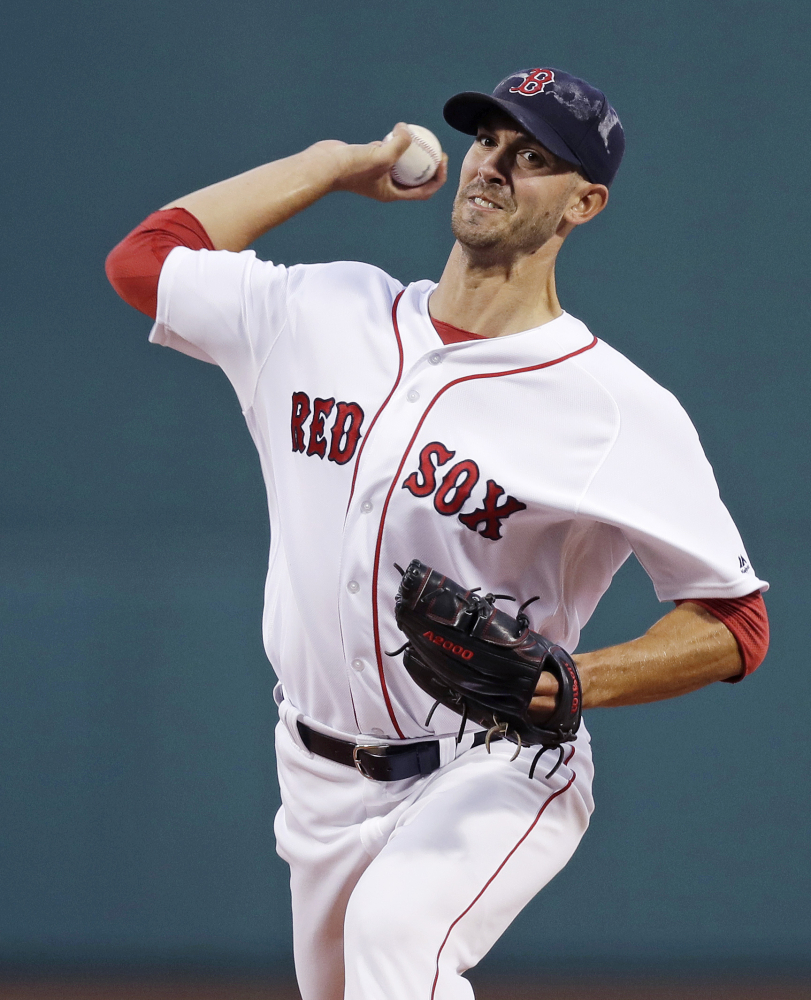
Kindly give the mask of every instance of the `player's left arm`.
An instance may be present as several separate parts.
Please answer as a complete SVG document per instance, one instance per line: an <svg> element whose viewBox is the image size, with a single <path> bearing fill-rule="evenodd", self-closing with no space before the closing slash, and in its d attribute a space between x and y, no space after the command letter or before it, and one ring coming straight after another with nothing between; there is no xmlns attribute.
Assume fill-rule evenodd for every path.
<svg viewBox="0 0 811 1000"><path fill-rule="evenodd" d="M678 605L637 639L573 656L583 683L583 708L640 704L681 696L716 682L738 680L752 672L764 658L768 643L768 621L762 595L769 585L755 574L745 555L742 539L720 497L717 483L694 426L674 396L615 356L604 352L605 369L594 369L610 382L610 396L617 408L617 434L580 500L580 511L600 520L620 524L627 543L649 577L660 600L674 600ZM534 702L539 711L552 712L554 685L544 673Z"/></svg>
<svg viewBox="0 0 811 1000"><path fill-rule="evenodd" d="M744 665L738 640L725 624L699 604L686 601L657 621L642 637L618 645L574 656L583 687L583 708L589 708L640 704L679 696L718 681L734 679L742 674ZM543 673L539 681L531 708L540 716L553 711L557 683L549 673Z"/></svg>

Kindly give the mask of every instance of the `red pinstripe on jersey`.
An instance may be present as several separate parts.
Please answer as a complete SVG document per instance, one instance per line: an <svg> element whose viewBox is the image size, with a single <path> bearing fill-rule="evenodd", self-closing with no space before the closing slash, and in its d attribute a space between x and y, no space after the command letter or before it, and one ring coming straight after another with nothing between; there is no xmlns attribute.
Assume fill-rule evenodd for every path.
<svg viewBox="0 0 811 1000"><path fill-rule="evenodd" d="M543 814L552 801L568 790L576 779L576 772L572 772L572 776L564 786L553 793L546 799L529 827L509 852L472 901L452 922L438 950L436 960L436 970L431 992L431 1000L434 1000L439 977L439 968L441 955L454 928L472 908L485 892L538 823ZM575 747L572 748L564 763L568 765L575 753Z"/></svg>
<svg viewBox="0 0 811 1000"><path fill-rule="evenodd" d="M360 460L365 444L379 416L390 400L398 385L402 375L403 367L403 348L396 316L397 306L405 290L396 295L392 308L392 321L399 354L399 363L397 375L393 385L388 395L375 414L367 430L362 438L355 461L349 499L347 509L351 503L353 497Z"/></svg>
<svg viewBox="0 0 811 1000"><path fill-rule="evenodd" d="M389 715L396 732L401 739L405 737L393 710L386 682L380 639L379 610L377 597L381 548L386 515L392 495L409 454L427 416L440 397L450 389L464 382L481 379L503 377L539 370L550 367L590 350L599 342L595 336L588 345L554 360L520 368L491 373L482 373L463 376L448 383L437 392L424 411L407 446L393 478L383 506L375 550L372 583L372 608L375 649L379 678L384 699ZM401 344L396 311L399 295L392 312L393 322L399 345ZM374 420L388 403L394 393L394 387L376 416Z"/></svg>

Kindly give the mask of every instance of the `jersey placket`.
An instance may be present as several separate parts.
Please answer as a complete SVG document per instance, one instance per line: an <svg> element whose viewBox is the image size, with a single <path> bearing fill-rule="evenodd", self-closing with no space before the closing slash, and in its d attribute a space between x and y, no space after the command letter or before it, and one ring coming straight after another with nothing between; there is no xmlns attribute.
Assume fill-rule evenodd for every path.
<svg viewBox="0 0 811 1000"><path fill-rule="evenodd" d="M366 445L357 469L355 486L344 529L339 607L346 662L349 666L349 681L359 727L366 734L396 738L418 735L418 731L406 732L409 722L400 706L393 704L386 679L386 666L375 630L377 616L383 609L375 606L375 570L384 531L397 530L383 521L391 493L398 488L399 472L415 431L432 399L447 381L447 373L442 371L442 351L434 350L419 358L405 373L399 385L379 417Z"/></svg>

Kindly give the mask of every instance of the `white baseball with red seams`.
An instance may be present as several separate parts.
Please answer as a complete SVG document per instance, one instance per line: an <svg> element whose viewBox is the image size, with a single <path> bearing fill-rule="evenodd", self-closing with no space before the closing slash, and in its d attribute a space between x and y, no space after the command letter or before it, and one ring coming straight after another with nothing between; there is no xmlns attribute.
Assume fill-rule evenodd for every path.
<svg viewBox="0 0 811 1000"><path fill-rule="evenodd" d="M468 586L538 600L529 609L532 627L570 651L616 571L633 551L648 573L660 599L739 597L765 585L750 570L739 534L723 504L693 426L674 397L567 313L540 327L505 337L443 345L428 314L432 281L403 285L376 268L356 262L283 267L258 260L252 250L237 254L176 248L162 267L153 341L220 365L232 383L258 451L268 493L271 541L263 626L266 652L279 677L278 757L283 804L276 825L280 854L291 864L296 960L303 1000L459 1000L473 995L461 972L476 964L529 899L565 864L586 828L592 806L589 737L583 726L563 768L550 779L527 780L530 749L509 764L513 747L471 748L472 732L455 748L459 716L441 707L425 727L432 700L411 681L400 660L384 655L403 644L392 611L401 566L416 557ZM305 750L295 726L300 719L322 733L361 743L441 737L442 768L430 776L381 784Z"/></svg>
<svg viewBox="0 0 811 1000"><path fill-rule="evenodd" d="M406 127L412 138L411 144L391 168L391 174L396 182L406 187L416 187L428 182L436 173L442 157L442 149L438 138L428 129L420 125L407 124ZM394 133L389 133L384 141L391 139Z"/></svg>

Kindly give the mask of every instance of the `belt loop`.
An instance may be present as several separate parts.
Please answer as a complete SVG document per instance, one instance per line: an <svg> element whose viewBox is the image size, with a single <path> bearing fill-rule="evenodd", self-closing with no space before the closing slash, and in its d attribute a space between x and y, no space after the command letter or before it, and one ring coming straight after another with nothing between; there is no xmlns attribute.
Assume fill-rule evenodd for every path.
<svg viewBox="0 0 811 1000"><path fill-rule="evenodd" d="M472 748L476 734L472 730L465 733L457 745L455 736L441 741L441 745L442 765L446 763L445 757L447 753L448 763Z"/></svg>
<svg viewBox="0 0 811 1000"><path fill-rule="evenodd" d="M293 741L298 749L309 758L312 759L314 755L307 747L304 743L298 728L298 723L303 717L302 713L289 702L285 698L278 707L280 721L288 731Z"/></svg>

